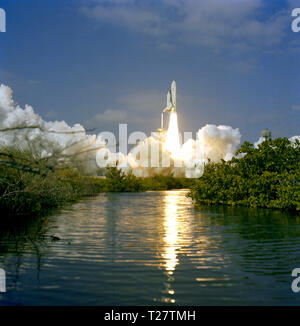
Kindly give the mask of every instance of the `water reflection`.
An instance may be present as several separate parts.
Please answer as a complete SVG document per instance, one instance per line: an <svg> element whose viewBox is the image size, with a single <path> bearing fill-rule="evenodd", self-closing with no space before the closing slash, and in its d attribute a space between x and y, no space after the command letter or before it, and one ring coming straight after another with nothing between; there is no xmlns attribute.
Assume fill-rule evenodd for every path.
<svg viewBox="0 0 300 326"><path fill-rule="evenodd" d="M189 200L185 196L185 192L181 191L171 191L167 192L164 192L163 209L163 244L161 250L160 248L161 253L163 268L166 274L166 278L164 284L164 289L163 291L164 295L160 300L164 304L172 304L176 303L176 292L174 287L175 277L174 273L180 262L180 256L184 256L185 248L190 245L193 238L191 234L192 230L191 225L192 221L190 219L186 219L187 211L189 204Z"/></svg>
<svg viewBox="0 0 300 326"><path fill-rule="evenodd" d="M6 269L8 292L0 297L0 304L7 300L7 304L104 305L134 305L171 304L185 305L238 304L257 304L259 299L264 304L282 303L286 304L295 303L296 297L286 290L290 288L290 272L298 261L300 246L300 218L269 210L254 210L240 208L204 207L199 210L194 209L189 199L185 197L185 191L164 191L132 194L107 194L79 202L47 218L27 220L25 224L9 222L8 227L0 226L0 268ZM53 241L53 236L57 236L61 240Z"/></svg>
<svg viewBox="0 0 300 326"><path fill-rule="evenodd" d="M164 227L165 231L164 242L164 250L163 257L165 264L165 269L169 275L172 275L178 263L177 253L178 247L178 203L179 197L176 192L170 192L166 194L165 200L164 217Z"/></svg>

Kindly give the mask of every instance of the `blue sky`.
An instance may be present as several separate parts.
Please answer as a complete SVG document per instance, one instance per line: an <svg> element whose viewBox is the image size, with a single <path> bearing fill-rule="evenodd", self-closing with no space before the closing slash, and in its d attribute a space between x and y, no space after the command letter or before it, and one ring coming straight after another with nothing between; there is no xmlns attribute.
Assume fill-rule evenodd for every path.
<svg viewBox="0 0 300 326"><path fill-rule="evenodd" d="M3 0L0 6L6 10L7 20L7 33L0 33L0 82L9 85L14 91L14 98L22 107L29 103L45 120L64 120L70 124L79 122L88 128L97 128L97 132L117 130L119 123L128 123L129 131L144 131L149 133L159 127L161 110L165 104L166 93L173 79L178 83L178 111L181 131L196 131L207 123L230 125L240 129L244 140L255 141L263 128L268 127L275 136L288 136L299 135L300 113L300 33L291 32L291 9L300 6L300 1L251 0Z"/></svg>

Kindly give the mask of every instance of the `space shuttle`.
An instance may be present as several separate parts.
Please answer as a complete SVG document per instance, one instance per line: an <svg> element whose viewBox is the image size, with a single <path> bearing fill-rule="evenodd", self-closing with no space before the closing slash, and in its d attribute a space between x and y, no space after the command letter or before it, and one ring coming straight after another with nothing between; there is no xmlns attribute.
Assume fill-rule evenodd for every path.
<svg viewBox="0 0 300 326"><path fill-rule="evenodd" d="M176 83L174 80L171 85L171 90L168 91L167 96L167 106L163 111L163 113L168 112L176 112Z"/></svg>
<svg viewBox="0 0 300 326"><path fill-rule="evenodd" d="M161 114L161 128L157 130L161 133L164 129L164 113L169 112L169 113L176 112L176 83L174 80L171 85L171 89L168 91L167 96L167 105L163 110Z"/></svg>

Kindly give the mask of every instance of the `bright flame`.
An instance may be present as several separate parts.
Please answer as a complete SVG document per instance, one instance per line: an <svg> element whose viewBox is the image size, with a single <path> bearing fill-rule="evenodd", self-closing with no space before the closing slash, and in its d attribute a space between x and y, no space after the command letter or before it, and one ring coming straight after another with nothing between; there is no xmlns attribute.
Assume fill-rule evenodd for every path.
<svg viewBox="0 0 300 326"><path fill-rule="evenodd" d="M167 133L166 139L166 143L165 145L167 150L171 153L171 157L174 158L179 158L180 154L180 149L179 134L177 117L177 113L175 112L171 112L170 116L169 127Z"/></svg>

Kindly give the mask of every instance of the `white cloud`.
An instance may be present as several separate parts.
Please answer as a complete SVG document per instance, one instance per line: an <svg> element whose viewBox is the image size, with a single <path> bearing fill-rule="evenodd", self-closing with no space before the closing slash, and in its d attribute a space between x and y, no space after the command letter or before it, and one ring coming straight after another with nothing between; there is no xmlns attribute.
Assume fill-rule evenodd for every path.
<svg viewBox="0 0 300 326"><path fill-rule="evenodd" d="M245 60L243 61L238 61L232 64L231 67L236 71L243 74L247 74L255 69L257 65L257 62L254 60Z"/></svg>
<svg viewBox="0 0 300 326"><path fill-rule="evenodd" d="M143 130L154 131L160 127L160 120L162 109L166 106L167 98L167 89L164 91L151 90L133 93L129 93L125 96L121 96L116 99L116 104L115 109L106 110L102 113L99 113L95 115L83 124L88 128L98 128L102 130L116 129L119 123L128 123L129 126L138 130ZM196 99L192 96L180 93L178 97L178 106L179 114L183 114L184 108L191 107L195 104ZM202 102L206 100L201 97ZM184 117L186 121L189 118Z"/></svg>
<svg viewBox="0 0 300 326"><path fill-rule="evenodd" d="M93 7L82 7L80 10L83 14L91 18L98 20L102 22L108 23L125 27L142 32L148 34L156 35L162 33L161 26L161 21L159 16L152 12L144 9L133 6L128 7L120 6L105 6L97 5Z"/></svg>
<svg viewBox="0 0 300 326"><path fill-rule="evenodd" d="M127 95L119 98L118 101L122 107L126 108L127 110L134 111L138 113L142 112L152 114L156 111L159 112L163 109L163 107L166 103L165 96L163 92L154 91L148 90L150 91L140 92L136 93Z"/></svg>
<svg viewBox="0 0 300 326"><path fill-rule="evenodd" d="M56 112L52 110L49 111L45 113L45 118L52 120L57 119L57 112Z"/></svg>
<svg viewBox="0 0 300 326"><path fill-rule="evenodd" d="M137 127L144 127L148 124L155 123L154 118L159 120L160 113L165 103L163 101L163 95L161 92L151 91L146 92L142 92L131 94L125 96L119 97L116 101L118 108L105 110L103 113L99 113L94 116L90 120L86 121L85 125L89 128L93 128L98 127L105 128L116 127L120 123L128 123Z"/></svg>
<svg viewBox="0 0 300 326"><path fill-rule="evenodd" d="M300 105L292 105L291 109L292 108L293 109L291 110L300 111Z"/></svg>
<svg viewBox="0 0 300 326"><path fill-rule="evenodd" d="M300 0L287 0L287 2L289 6L290 9L291 7L291 9L300 7Z"/></svg>
<svg viewBox="0 0 300 326"><path fill-rule="evenodd" d="M33 87L38 86L42 83L41 82L40 80L31 79L27 79L21 76L1 68L0 66L0 70L1 82L8 84L12 84L20 90L21 89L26 90Z"/></svg>
<svg viewBox="0 0 300 326"><path fill-rule="evenodd" d="M122 122L126 121L127 117L127 113L125 111L121 110L114 110L108 109L110 110L107 110L103 113L96 114L93 119L94 122Z"/></svg>
<svg viewBox="0 0 300 326"><path fill-rule="evenodd" d="M103 131L108 130L110 129L118 126L118 124L125 123L129 122L128 121L128 115L126 111L125 110L113 109L108 109L102 113L98 113L84 123L85 127L91 129L97 128Z"/></svg>
<svg viewBox="0 0 300 326"><path fill-rule="evenodd" d="M93 1L93 5L80 7L81 13L100 22L124 27L139 33L155 36L158 47L163 49L170 48L178 41L182 44L188 44L204 46L212 49L216 52L228 49L233 52L239 53L246 51L277 46L285 39L285 34L290 24L290 14L288 9L282 10L268 14L267 5L263 0L181 0L162 0L154 3L150 1L125 1L111 0L109 1Z"/></svg>

